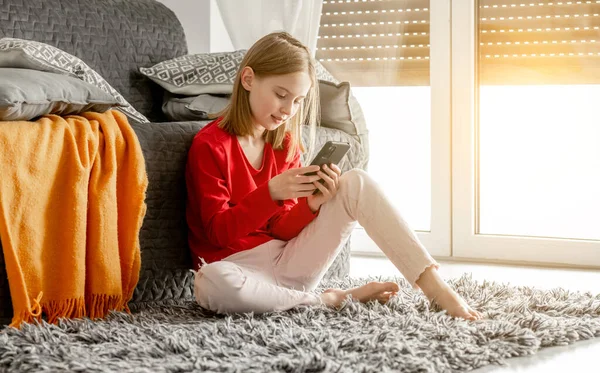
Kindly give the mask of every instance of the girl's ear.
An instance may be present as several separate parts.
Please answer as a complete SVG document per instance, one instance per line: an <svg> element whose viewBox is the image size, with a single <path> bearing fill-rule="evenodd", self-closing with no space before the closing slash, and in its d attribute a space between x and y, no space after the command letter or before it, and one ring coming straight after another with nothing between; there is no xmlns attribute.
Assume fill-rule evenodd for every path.
<svg viewBox="0 0 600 373"><path fill-rule="evenodd" d="M241 83L244 89L245 89L250 92L255 75L254 72L251 67L247 66L243 68L241 75Z"/></svg>

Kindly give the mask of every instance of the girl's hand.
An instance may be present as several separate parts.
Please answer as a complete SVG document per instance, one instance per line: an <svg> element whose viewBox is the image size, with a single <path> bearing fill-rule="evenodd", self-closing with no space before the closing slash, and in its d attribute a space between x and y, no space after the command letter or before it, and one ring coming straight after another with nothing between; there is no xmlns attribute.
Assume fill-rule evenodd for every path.
<svg viewBox="0 0 600 373"><path fill-rule="evenodd" d="M324 180L324 184L318 181L313 183L319 191L318 193L309 195L307 201L309 206L312 211L315 212L319 209L321 205L328 201L336 195L339 187L339 178L341 174L341 170L334 164L329 165L331 166L325 165L322 166L323 171L318 171L317 174L320 178Z"/></svg>
<svg viewBox="0 0 600 373"><path fill-rule="evenodd" d="M305 176L304 173L314 172L319 170L319 166L309 166L290 169L272 178L268 183L269 191L273 200L285 200L295 198L306 197L312 195L316 188L314 184L320 177L317 175Z"/></svg>

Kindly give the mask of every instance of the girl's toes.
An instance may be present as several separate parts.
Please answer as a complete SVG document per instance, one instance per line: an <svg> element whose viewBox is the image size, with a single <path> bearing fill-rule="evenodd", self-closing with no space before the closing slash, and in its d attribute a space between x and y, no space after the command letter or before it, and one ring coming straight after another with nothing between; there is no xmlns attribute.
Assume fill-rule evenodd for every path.
<svg viewBox="0 0 600 373"><path fill-rule="evenodd" d="M479 312L474 310L470 307L468 309L469 314L470 314L478 320L482 318L482 316Z"/></svg>
<svg viewBox="0 0 600 373"><path fill-rule="evenodd" d="M397 283L393 282L375 282L376 285L378 289L379 290L383 292L395 292L399 291L399 286Z"/></svg>
<svg viewBox="0 0 600 373"><path fill-rule="evenodd" d="M458 311L457 312L456 316L469 320L474 320L475 318L475 316L471 314L467 308L465 307L460 307Z"/></svg>
<svg viewBox="0 0 600 373"><path fill-rule="evenodd" d="M399 286L397 283L393 282L386 282L386 290L392 292L398 292L399 290Z"/></svg>
<svg viewBox="0 0 600 373"><path fill-rule="evenodd" d="M389 292L385 292L387 293L382 293L379 297L378 295L378 300L379 302L384 304L388 302L391 297L392 297L393 293Z"/></svg>

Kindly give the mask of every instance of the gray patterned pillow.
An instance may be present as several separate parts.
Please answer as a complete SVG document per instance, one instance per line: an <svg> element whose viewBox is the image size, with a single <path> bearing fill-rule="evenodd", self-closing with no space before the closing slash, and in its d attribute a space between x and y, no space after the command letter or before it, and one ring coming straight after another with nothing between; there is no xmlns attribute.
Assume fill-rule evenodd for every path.
<svg viewBox="0 0 600 373"><path fill-rule="evenodd" d="M245 54L248 50L238 50L231 52L207 53L181 56L176 58L161 62L149 68L140 68L140 72L154 81L170 93L187 96L196 96L202 94L232 94L233 86L236 75ZM340 83L325 68L321 63L315 60L317 79L323 80L335 83Z"/></svg>
<svg viewBox="0 0 600 373"><path fill-rule="evenodd" d="M113 96L97 87L79 79L64 75L35 70L15 68L0 68L0 121L11 121L32 120L42 115L53 114L64 116L89 111L102 112L119 105Z"/></svg>
<svg viewBox="0 0 600 373"><path fill-rule="evenodd" d="M180 95L195 96L206 93L213 94L231 94L237 71L247 50L238 50L231 52L194 54L181 56L162 62L148 68L140 68L140 72L151 79L169 92Z"/></svg>
<svg viewBox="0 0 600 373"><path fill-rule="evenodd" d="M316 77L318 80L330 82L337 84L341 82L335 78L318 60L314 60L315 64L315 71Z"/></svg>
<svg viewBox="0 0 600 373"><path fill-rule="evenodd" d="M209 53L180 56L157 64L149 68L140 68L140 72L148 77L161 86L167 91L162 106L163 112L169 120L207 120L207 113L219 111L227 104L227 99L213 95L231 94L237 72L247 50L239 50L232 52ZM340 83L320 62L315 60L315 70L321 92L320 102L323 126L338 129L352 135L359 136L366 134L366 124L362 110L358 102L352 94L348 83Z"/></svg>
<svg viewBox="0 0 600 373"><path fill-rule="evenodd" d="M59 49L44 43L33 41L11 38L2 38L0 41L0 67L32 69L72 76L80 79L87 83L94 85L113 96L122 107L116 108L122 111L131 118L139 122L146 123L150 122L145 116L138 112L103 78L80 59Z"/></svg>

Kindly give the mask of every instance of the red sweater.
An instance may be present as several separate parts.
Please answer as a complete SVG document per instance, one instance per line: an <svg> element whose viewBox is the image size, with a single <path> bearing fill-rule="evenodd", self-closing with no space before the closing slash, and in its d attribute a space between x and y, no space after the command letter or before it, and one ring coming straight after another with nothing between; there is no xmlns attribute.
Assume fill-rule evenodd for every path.
<svg viewBox="0 0 600 373"><path fill-rule="evenodd" d="M247 159L236 136L228 133L217 126L219 119L207 125L195 136L188 155L186 170L187 197L186 216L188 227L188 239L195 270L201 266L200 256L208 263L220 260L234 253L250 249L276 238L287 241L298 235L317 215L309 209L306 198L274 201L271 197L268 187L268 181L285 170L301 166L299 150L291 162L286 161L289 139L284 140L284 149L274 150L269 142L265 144L261 169L255 169Z"/></svg>

